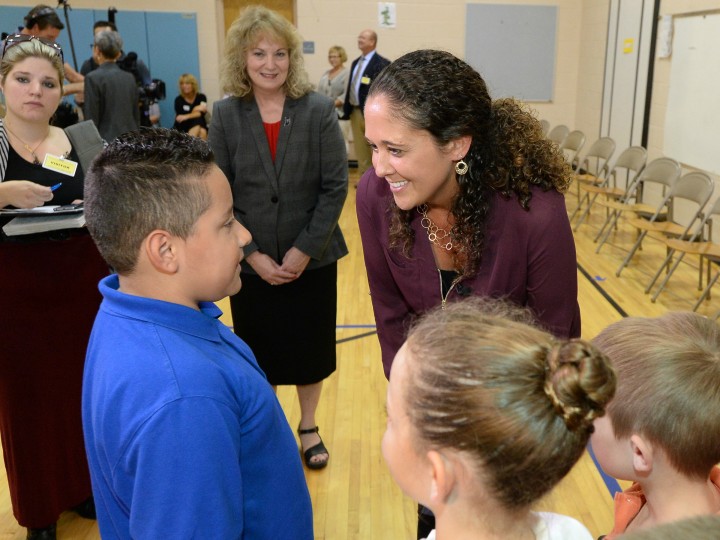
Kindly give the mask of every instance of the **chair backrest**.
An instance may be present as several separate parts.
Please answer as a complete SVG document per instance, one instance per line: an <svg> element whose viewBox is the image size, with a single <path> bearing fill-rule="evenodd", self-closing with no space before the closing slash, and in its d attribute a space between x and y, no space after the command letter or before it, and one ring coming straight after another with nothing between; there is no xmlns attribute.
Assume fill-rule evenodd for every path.
<svg viewBox="0 0 720 540"><path fill-rule="evenodd" d="M545 119L541 119L540 121L542 132L542 134L546 136L548 133L550 126L550 125L549 121Z"/></svg>
<svg viewBox="0 0 720 540"><path fill-rule="evenodd" d="M676 223L681 222L677 214L675 200L679 198L690 201L696 205L694 213L688 216L687 223L687 233L692 226L702 215L702 211L712 195L714 190L714 181L707 173L699 171L694 171L686 174L680 178L670 191L668 198L669 215L668 219Z"/></svg>
<svg viewBox="0 0 720 540"><path fill-rule="evenodd" d="M661 186L663 195L661 203L655 207L656 209L655 213L651 220L654 220L662 211L669 201L672 189L680 177L681 173L681 168L678 162L672 158L662 157L654 160L647 164L641 173L637 178L635 185L627 189L628 193L635 192L635 198L636 202L645 202L647 195L647 186L652 183Z"/></svg>
<svg viewBox="0 0 720 540"><path fill-rule="evenodd" d="M714 183L710 176L705 172L695 171L683 175L670 192L673 198L681 198L689 200L703 207L707 204L714 190Z"/></svg>
<svg viewBox="0 0 720 540"><path fill-rule="evenodd" d="M691 241L697 240L702 234L704 239L704 230L711 227L713 219L714 218L720 217L720 197L718 197L710 208L706 213L701 224L692 236ZM711 231L708 230L707 239L712 237Z"/></svg>
<svg viewBox="0 0 720 540"><path fill-rule="evenodd" d="M631 146L624 150L618 157L612 168L625 168L633 171L637 174L644 168L647 158L647 150L641 146Z"/></svg>
<svg viewBox="0 0 720 540"><path fill-rule="evenodd" d="M607 178L612 178L615 186L617 183L617 178L620 168L626 172L625 185L626 192L635 186L637 178L644 168L646 164L647 156L647 150L641 146L632 146L625 149L618 157L608 173Z"/></svg>
<svg viewBox="0 0 720 540"><path fill-rule="evenodd" d="M583 158L584 159L578 161L577 173L581 167L585 167L586 171L591 172L599 177L603 176L609 172L609 162L616 148L616 143L611 137L601 137L592 144Z"/></svg>
<svg viewBox="0 0 720 540"><path fill-rule="evenodd" d="M561 144L569 132L569 128L566 126L561 124L556 126L549 131L547 138L559 145Z"/></svg>
<svg viewBox="0 0 720 540"><path fill-rule="evenodd" d="M565 155L568 162L573 166L578 159L578 155L581 149L583 148L586 138L583 132L578 130L574 130L568 134L560 145L560 148Z"/></svg>

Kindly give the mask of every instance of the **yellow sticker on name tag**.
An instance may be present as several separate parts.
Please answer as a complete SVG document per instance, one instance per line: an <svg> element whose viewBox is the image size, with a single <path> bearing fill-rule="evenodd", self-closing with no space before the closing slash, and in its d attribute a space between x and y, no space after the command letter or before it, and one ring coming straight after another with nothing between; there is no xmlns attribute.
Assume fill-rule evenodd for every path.
<svg viewBox="0 0 720 540"><path fill-rule="evenodd" d="M66 158L49 154L46 154L43 162L42 167L58 173L73 177L75 175L78 163Z"/></svg>

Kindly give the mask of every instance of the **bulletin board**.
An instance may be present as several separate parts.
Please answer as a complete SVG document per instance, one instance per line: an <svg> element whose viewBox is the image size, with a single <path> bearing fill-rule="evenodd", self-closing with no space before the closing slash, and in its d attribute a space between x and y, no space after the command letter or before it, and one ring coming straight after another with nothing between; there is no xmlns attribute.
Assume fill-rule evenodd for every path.
<svg viewBox="0 0 720 540"><path fill-rule="evenodd" d="M488 85L492 98L514 97L526 101L548 102L553 100L556 46L557 7L546 5L470 4L466 6L465 60L478 70Z"/></svg>
<svg viewBox="0 0 720 540"><path fill-rule="evenodd" d="M670 76L664 135L664 154L690 166L720 175L720 12L695 16L675 17L674 21Z"/></svg>

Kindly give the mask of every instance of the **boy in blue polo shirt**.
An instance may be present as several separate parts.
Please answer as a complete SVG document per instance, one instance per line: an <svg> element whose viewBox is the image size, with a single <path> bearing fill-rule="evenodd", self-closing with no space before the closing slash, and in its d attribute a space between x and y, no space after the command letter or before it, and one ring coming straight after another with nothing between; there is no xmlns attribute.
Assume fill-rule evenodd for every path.
<svg viewBox="0 0 720 540"><path fill-rule="evenodd" d="M313 539L311 504L295 440L275 395L249 348L217 319L221 312L212 302L239 292L242 248L250 242L250 233L234 219L230 184L215 163L209 147L199 139L171 130L144 130L123 135L110 144L94 162L85 180L85 212L87 225L103 257L116 272L99 283L103 299L89 343L84 376L82 416L100 532L103 539L154 538Z"/></svg>

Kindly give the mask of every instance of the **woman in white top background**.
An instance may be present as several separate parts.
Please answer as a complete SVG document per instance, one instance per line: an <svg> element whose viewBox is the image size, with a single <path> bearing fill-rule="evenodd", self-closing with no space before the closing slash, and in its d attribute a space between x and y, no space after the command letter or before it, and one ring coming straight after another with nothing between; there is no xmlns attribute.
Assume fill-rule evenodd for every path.
<svg viewBox="0 0 720 540"><path fill-rule="evenodd" d="M394 479L405 493L434 512L437 525L427 539L450 540L509 538L516 540L592 540L589 531L575 519L557 514L531 512L531 506L562 480L584 452L595 418L602 415L615 390L615 375L605 355L583 340L559 340L544 331L528 326L532 316L521 308L479 298L470 298L428 313L412 329L393 362L387 395L387 425L382 444L383 454Z"/></svg>
<svg viewBox="0 0 720 540"><path fill-rule="evenodd" d="M344 64L347 60L347 55L344 48L336 45L329 48L328 58L329 62L332 67L321 76L318 86L318 92L329 97L334 100L334 104L339 117L343 115L342 111L346 89L348 83L349 71ZM346 144L346 149L350 159L354 159L350 122L349 120L340 120L339 122Z"/></svg>
<svg viewBox="0 0 720 540"><path fill-rule="evenodd" d="M329 62L332 67L323 74L318 85L318 92L333 99L340 117L342 113L343 100L345 93L349 71L344 64L347 60L347 55L343 47L338 46L334 46L329 49L328 58Z"/></svg>

